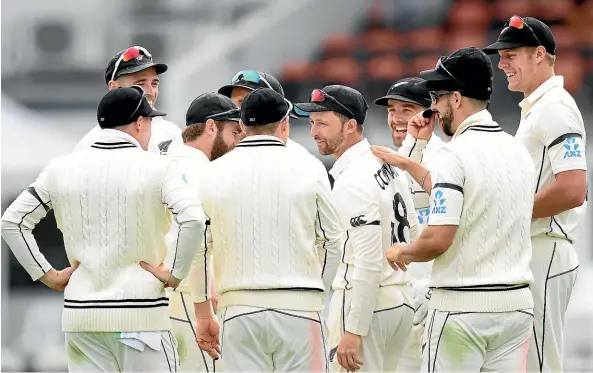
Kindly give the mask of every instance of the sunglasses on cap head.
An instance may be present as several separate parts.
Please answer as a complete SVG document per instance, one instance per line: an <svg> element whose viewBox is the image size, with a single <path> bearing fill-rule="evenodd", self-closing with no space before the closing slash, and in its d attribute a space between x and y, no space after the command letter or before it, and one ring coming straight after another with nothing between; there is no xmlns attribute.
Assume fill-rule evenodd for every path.
<svg viewBox="0 0 593 373"><path fill-rule="evenodd" d="M445 67L443 61L448 57L442 56L441 56L437 62L435 69L436 70L444 72L447 76L462 86L466 85L460 81Z"/></svg>
<svg viewBox="0 0 593 373"><path fill-rule="evenodd" d="M331 101L339 106L347 112L353 118L355 118L355 115L346 107L337 100L337 99L330 95L320 89L316 89L311 92L310 102L324 102L327 98L330 102Z"/></svg>
<svg viewBox="0 0 593 373"><path fill-rule="evenodd" d="M252 70L242 70L235 75L231 81L231 84L236 84L242 81L250 82L252 83L259 84L263 81L267 86L268 88L273 89L267 80L256 71Z"/></svg>
<svg viewBox="0 0 593 373"><path fill-rule="evenodd" d="M141 60L145 58L152 62L152 55L144 48L140 46L133 46L126 49L120 56L116 62L114 68L111 78L111 80L114 80L119 67L122 62L126 62L135 59Z"/></svg>
<svg viewBox="0 0 593 373"><path fill-rule="evenodd" d="M143 100L147 97L146 93L142 87L137 85L134 85L130 87L136 89L141 90L142 94L136 107L131 116L132 120L134 117L134 116L142 104Z"/></svg>
<svg viewBox="0 0 593 373"><path fill-rule="evenodd" d="M284 97L284 101L288 104L288 109L285 115L278 121L281 122L287 118L290 114L293 109L293 105L290 101L285 98Z"/></svg>
<svg viewBox="0 0 593 373"><path fill-rule="evenodd" d="M238 111L238 109L232 109L224 112L219 113L210 115L204 118L206 120L210 119L217 120L217 118L225 117L232 113L237 113Z"/></svg>
<svg viewBox="0 0 593 373"><path fill-rule="evenodd" d="M535 39L540 46L542 45L542 44L537 37L534 31L525 20L521 17L517 15L513 15L505 24L504 27L511 27L520 30L524 28L525 27L531 34Z"/></svg>

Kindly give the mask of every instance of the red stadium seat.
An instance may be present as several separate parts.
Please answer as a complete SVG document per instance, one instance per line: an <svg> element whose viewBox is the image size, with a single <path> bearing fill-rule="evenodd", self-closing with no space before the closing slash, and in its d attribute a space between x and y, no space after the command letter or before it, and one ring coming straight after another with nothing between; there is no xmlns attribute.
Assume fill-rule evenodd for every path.
<svg viewBox="0 0 593 373"><path fill-rule="evenodd" d="M395 30L391 29L373 29L366 31L362 36L360 45L365 51L374 53L381 52L392 52L397 51L404 46L405 40L401 38Z"/></svg>
<svg viewBox="0 0 593 373"><path fill-rule="evenodd" d="M483 48L487 43L487 39L486 30L469 30L461 28L456 28L448 33L446 39L447 53L451 53L454 51L464 47L473 46L480 48Z"/></svg>
<svg viewBox="0 0 593 373"><path fill-rule="evenodd" d="M336 33L330 35L326 37L323 43L323 48L326 55L344 54L348 54L355 50L358 46L356 37L350 34L346 33Z"/></svg>
<svg viewBox="0 0 593 373"><path fill-rule="evenodd" d="M305 81L310 79L315 76L315 71L314 67L312 63L308 61L288 61L281 66L279 75L282 82L294 82Z"/></svg>
<svg viewBox="0 0 593 373"><path fill-rule="evenodd" d="M319 78L328 83L349 85L355 87L358 83L362 74L362 69L359 63L353 58L345 56L339 57L330 57L320 62L320 74Z"/></svg>
<svg viewBox="0 0 593 373"><path fill-rule="evenodd" d="M419 51L428 51L441 49L443 45L443 28L423 28L419 29L413 30L407 33L406 36L409 49Z"/></svg>
<svg viewBox="0 0 593 373"><path fill-rule="evenodd" d="M586 63L583 57L579 54L571 50L558 50L556 54L557 58L555 66L555 73L564 77L564 86L566 90L573 94L577 94L582 88L585 77Z"/></svg>
<svg viewBox="0 0 593 373"><path fill-rule="evenodd" d="M514 15L518 15L523 17L532 16L538 10L534 3L530 0L498 0L493 3L492 12L494 19L500 22L504 22Z"/></svg>
<svg viewBox="0 0 593 373"><path fill-rule="evenodd" d="M426 54L420 57L418 57L412 60L410 65L411 69L410 75L417 76L421 71L435 68L437 62L441 55L437 53L429 53L431 54Z"/></svg>
<svg viewBox="0 0 593 373"><path fill-rule="evenodd" d="M489 12L489 5L483 0L462 0L453 3L448 13L448 25L455 28L459 27L479 29L484 28L488 25L491 19L491 16Z"/></svg>
<svg viewBox="0 0 593 373"><path fill-rule="evenodd" d="M575 6L574 0L536 0L535 4L536 8L535 12L532 16L536 17L543 20L563 20L567 19L573 10Z"/></svg>
<svg viewBox="0 0 593 373"><path fill-rule="evenodd" d="M571 26L565 25L552 25L551 28L556 44L557 49L568 49L577 47L579 45L578 36Z"/></svg>
<svg viewBox="0 0 593 373"><path fill-rule="evenodd" d="M367 78L374 80L394 81L403 76L407 75L407 66L398 56L394 54L379 56L370 59L366 62L365 69Z"/></svg>

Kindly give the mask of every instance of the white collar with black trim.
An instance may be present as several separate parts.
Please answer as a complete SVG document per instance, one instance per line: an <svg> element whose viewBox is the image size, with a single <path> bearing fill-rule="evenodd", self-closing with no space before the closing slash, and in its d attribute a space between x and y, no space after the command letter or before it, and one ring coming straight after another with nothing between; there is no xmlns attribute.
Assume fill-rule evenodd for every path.
<svg viewBox="0 0 593 373"><path fill-rule="evenodd" d="M497 122L493 121L492 117L488 110L484 109L469 116L461 123L454 134L453 139L461 135L469 130L473 131L488 132L502 132L502 128L498 124Z"/></svg>
<svg viewBox="0 0 593 373"><path fill-rule="evenodd" d="M238 147L260 147L279 146L286 147L285 143L279 138L274 136L266 135L252 135L254 136L249 136L245 138L235 146Z"/></svg>
<svg viewBox="0 0 593 373"><path fill-rule="evenodd" d="M350 162L368 152L370 152L370 144L366 138L365 138L360 141L349 148L338 158L329 172L333 179L336 180L339 176L346 168Z"/></svg>
<svg viewBox="0 0 593 373"><path fill-rule="evenodd" d="M132 136L122 131L113 129L102 129L101 134L99 140L91 145L92 148L110 150L128 148L138 148L142 149L140 143Z"/></svg>
<svg viewBox="0 0 593 373"><path fill-rule="evenodd" d="M564 80L563 76L552 76L543 83L537 88L529 95L522 100L519 104L520 108L524 108L528 105L532 105L538 100L546 93L553 88L560 87L564 87Z"/></svg>

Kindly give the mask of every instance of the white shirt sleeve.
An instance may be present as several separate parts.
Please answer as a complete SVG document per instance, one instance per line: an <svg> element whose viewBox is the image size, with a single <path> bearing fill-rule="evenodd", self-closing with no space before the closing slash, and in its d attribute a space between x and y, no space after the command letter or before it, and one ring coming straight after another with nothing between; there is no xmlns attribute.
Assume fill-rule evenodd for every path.
<svg viewBox="0 0 593 373"><path fill-rule="evenodd" d="M44 169L36 181L25 190L18 197L6 210L2 218L1 227L2 236L23 268L24 268L34 281L37 280L52 268L52 267L40 251L32 232L41 219L44 218L52 207L49 184L49 176L51 168L51 164Z"/></svg>
<svg viewBox="0 0 593 373"><path fill-rule="evenodd" d="M347 231L347 240L349 240L354 251L354 263L351 306L350 311L346 318L346 330L354 334L363 336L367 335L375 308L378 289L384 258L382 244L381 216L377 198L373 196L372 190L366 190L363 185L342 184L335 187L333 197L337 204L339 217L342 225Z"/></svg>
<svg viewBox="0 0 593 373"><path fill-rule="evenodd" d="M316 246L319 259L322 265L322 277L326 293L329 292L340 262L343 250L343 236L344 232L340 224L337 210L332 199L329 181L326 170L320 162L317 168L319 174L317 186L317 195L316 199L317 209L315 229L316 235Z"/></svg>
<svg viewBox="0 0 593 373"><path fill-rule="evenodd" d="M580 115L561 102L555 102L543 108L535 126L535 129L544 145L547 149L553 173L556 174L564 171L575 170L587 170L585 151L585 133Z"/></svg>
<svg viewBox="0 0 593 373"><path fill-rule="evenodd" d="M188 185L187 178L176 161L171 161L166 170L162 190L162 202L166 204L173 214L179 226L179 235L174 249L173 260L170 270L173 276L179 279L183 279L188 275L192 263L198 252L197 248L202 247L204 234L206 227L206 217L194 190Z"/></svg>
<svg viewBox="0 0 593 373"><path fill-rule="evenodd" d="M463 185L464 187L465 175L463 165L457 155L447 149L442 149L436 158L431 177L433 185L430 200L430 211L429 225L459 225L463 206L464 196Z"/></svg>
<svg viewBox="0 0 593 373"><path fill-rule="evenodd" d="M422 162L423 155L423 151L426 147L428 143L428 140L418 139L414 138L411 134L407 133L402 145L398 150L398 153L405 156L410 158L420 163Z"/></svg>

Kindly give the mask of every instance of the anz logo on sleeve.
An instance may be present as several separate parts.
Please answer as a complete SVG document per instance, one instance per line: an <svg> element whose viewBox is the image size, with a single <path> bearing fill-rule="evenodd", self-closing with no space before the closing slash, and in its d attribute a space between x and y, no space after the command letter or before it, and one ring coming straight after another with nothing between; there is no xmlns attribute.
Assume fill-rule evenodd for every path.
<svg viewBox="0 0 593 373"><path fill-rule="evenodd" d="M581 150L579 149L579 145L576 141L576 137L567 137L563 146L566 150L563 159L569 158L580 158L581 156Z"/></svg>
<svg viewBox="0 0 593 373"><path fill-rule="evenodd" d="M433 208L432 209L431 214L446 214L447 210L446 205L445 207L446 198L444 198L444 194L440 189L435 192Z"/></svg>

